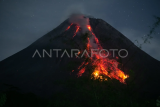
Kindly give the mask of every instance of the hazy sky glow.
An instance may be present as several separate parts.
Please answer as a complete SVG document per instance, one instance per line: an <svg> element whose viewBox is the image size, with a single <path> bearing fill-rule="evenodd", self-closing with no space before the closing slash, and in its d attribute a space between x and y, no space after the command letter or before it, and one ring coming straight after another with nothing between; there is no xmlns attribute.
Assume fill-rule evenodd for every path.
<svg viewBox="0 0 160 107"><path fill-rule="evenodd" d="M1 48L0 57L0 61L12 55L25 48L42 36L56 27L61 23L73 12L79 11L85 14L91 15L96 18L100 18L104 20L114 27L131 40L133 41L137 39L141 42L141 37L148 34L150 29L149 26L152 26L155 21L153 15L160 16L160 0L102 0L0 0L0 50ZM160 27L158 27L155 34L153 35L153 39L151 40L151 44L146 44L141 47L147 53L156 59L160 61Z"/></svg>

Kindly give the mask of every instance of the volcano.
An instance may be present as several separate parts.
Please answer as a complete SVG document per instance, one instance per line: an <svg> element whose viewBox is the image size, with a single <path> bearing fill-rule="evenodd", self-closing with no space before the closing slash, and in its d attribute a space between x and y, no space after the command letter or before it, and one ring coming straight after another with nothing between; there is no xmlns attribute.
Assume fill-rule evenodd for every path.
<svg viewBox="0 0 160 107"><path fill-rule="evenodd" d="M126 80L130 78L129 72L134 70L135 76L133 80L135 84L132 91L137 91L143 95L151 97L157 97L160 93L160 77L160 62L149 55L136 46L128 39L122 34L102 19L89 18L85 17L81 17L82 20L78 20L74 17L66 20L57 27L37 40L28 47L13 55L5 59L0 62L0 91L9 90L16 90L22 92L31 92L39 96L45 97L49 97L53 94L60 91L65 91L68 89L62 84L56 84L56 81L63 80L65 81L71 77L93 75L94 78L101 78L107 81L107 77L112 79L116 79L124 85ZM87 57L86 52L83 58L76 58L78 57L71 58L71 52L67 50L75 49L79 49L77 55L79 56L84 54L84 50L85 48L88 52L91 48L96 49L114 49L118 50L125 49L128 53L126 57L124 58L119 57L118 51L115 51L114 55L117 57L113 57L113 53L109 54L107 58L100 58L99 55L94 55L94 57ZM71 62L75 62L71 64L70 69L64 67ZM68 51L56 51L58 52L52 51L56 49L66 50ZM126 52L121 52L121 56L125 56ZM95 70L91 70L91 74L89 71L92 67ZM102 54L106 55L107 53L103 51ZM92 52L89 52L90 55ZM87 20L86 22L83 20Z"/></svg>

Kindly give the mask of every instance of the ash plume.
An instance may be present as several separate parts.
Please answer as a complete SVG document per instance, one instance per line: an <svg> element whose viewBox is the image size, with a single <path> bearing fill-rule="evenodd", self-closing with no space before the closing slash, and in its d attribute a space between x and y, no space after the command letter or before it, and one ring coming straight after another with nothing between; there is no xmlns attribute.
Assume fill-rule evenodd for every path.
<svg viewBox="0 0 160 107"><path fill-rule="evenodd" d="M71 14L69 18L69 22L72 23L76 24L81 27L82 31L82 33L84 33L88 31L87 25L89 25L89 18L87 18L82 14L78 13L74 13L72 14Z"/></svg>
<svg viewBox="0 0 160 107"><path fill-rule="evenodd" d="M98 47L96 43L95 42L95 38L92 34L90 30L91 30L91 26L89 31L88 25L89 27L90 25L88 16L87 18L86 15L79 13L74 13L72 14L71 14L69 18L69 22L72 23L76 24L81 27L82 31L83 34L87 32L91 35L92 35L90 38L90 46L91 44L92 48L96 48L97 50Z"/></svg>

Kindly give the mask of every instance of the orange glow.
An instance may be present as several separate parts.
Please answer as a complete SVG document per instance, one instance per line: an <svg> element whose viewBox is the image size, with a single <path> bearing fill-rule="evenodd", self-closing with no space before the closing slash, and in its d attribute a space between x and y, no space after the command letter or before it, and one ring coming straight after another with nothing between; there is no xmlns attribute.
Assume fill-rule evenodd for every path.
<svg viewBox="0 0 160 107"><path fill-rule="evenodd" d="M73 39L79 30L80 28L81 27L77 25L76 27L76 31L73 36Z"/></svg>
<svg viewBox="0 0 160 107"><path fill-rule="evenodd" d="M79 27L81 26L76 25L76 31L73 36L73 39L79 30L81 28ZM67 27L66 31L67 29L68 31L73 24L72 22L71 25Z"/></svg>
<svg viewBox="0 0 160 107"><path fill-rule="evenodd" d="M67 30L71 28L69 27L71 27L73 23L71 23L71 25L67 27L66 31Z"/></svg>
<svg viewBox="0 0 160 107"><path fill-rule="evenodd" d="M88 30L91 31L91 26L89 25L87 25Z"/></svg>
<svg viewBox="0 0 160 107"><path fill-rule="evenodd" d="M129 77L129 76L124 74L124 72L119 69L118 66L119 63L115 60L107 58L103 58L98 54L94 54L94 56L89 58L91 62L91 65L96 66L95 70L94 71L92 74L96 80L98 78L105 80L107 80L106 76L112 79L113 78L117 79L118 80L122 83L125 83L125 79ZM81 77L84 72L85 72L86 68L85 68L89 63L84 61L78 68L80 70L78 74L78 78L80 75ZM98 39L92 31L91 26L89 25L87 25L88 30L91 32L92 36L94 36L94 38L98 47L98 49L103 49ZM92 47L90 43L90 39L88 37L87 39L88 41L86 49L88 52L89 54L91 47ZM81 27L77 25L76 27L76 31L74 35L73 34L73 38L79 30L80 28ZM107 53L106 52L102 52L103 55L107 55ZM81 52L77 53L80 54L80 53ZM115 58L118 59L118 57Z"/></svg>
<svg viewBox="0 0 160 107"><path fill-rule="evenodd" d="M98 79L98 77L101 81L102 80L106 81L107 79L108 78L104 78L100 75L100 71L96 70L91 74L94 76L94 79ZM91 79L93 79L92 77Z"/></svg>
<svg viewBox="0 0 160 107"><path fill-rule="evenodd" d="M79 51L77 55L78 55L82 52ZM77 59L77 56L76 57Z"/></svg>
<svg viewBox="0 0 160 107"><path fill-rule="evenodd" d="M92 73L97 77L99 76L99 71L95 71L95 72Z"/></svg>

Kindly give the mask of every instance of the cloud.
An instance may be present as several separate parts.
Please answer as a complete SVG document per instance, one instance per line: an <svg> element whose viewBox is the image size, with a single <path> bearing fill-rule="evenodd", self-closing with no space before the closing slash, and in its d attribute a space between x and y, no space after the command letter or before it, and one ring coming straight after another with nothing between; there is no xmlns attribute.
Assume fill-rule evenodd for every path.
<svg viewBox="0 0 160 107"><path fill-rule="evenodd" d="M63 16L61 19L61 21L65 20L70 17L70 15L74 13L79 14L85 14L86 13L84 4L80 3L76 3L74 4L69 5L64 9L64 13L62 14L65 14L61 16Z"/></svg>

